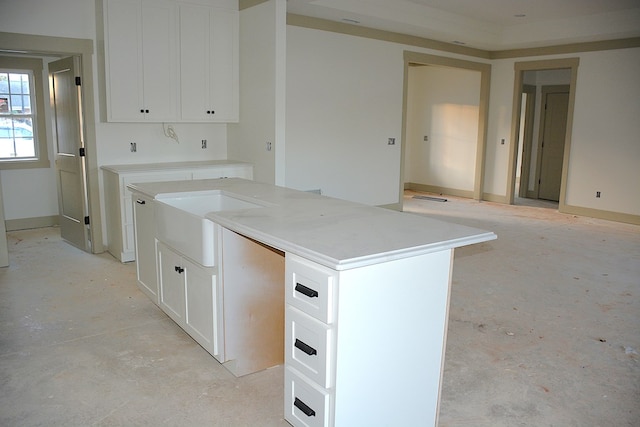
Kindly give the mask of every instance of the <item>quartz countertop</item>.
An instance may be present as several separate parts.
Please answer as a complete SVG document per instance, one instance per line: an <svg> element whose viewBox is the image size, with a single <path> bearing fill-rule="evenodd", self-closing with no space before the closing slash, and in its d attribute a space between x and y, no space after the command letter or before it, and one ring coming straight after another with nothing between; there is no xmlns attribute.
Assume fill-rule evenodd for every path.
<svg viewBox="0 0 640 427"><path fill-rule="evenodd" d="M218 190L256 202L265 207L233 211L208 212L206 218L228 229L283 251L298 255L336 270L344 270L478 243L496 239L496 235L492 232L433 219L426 216L385 209L238 178L130 184L128 189L155 198L177 196L186 197L191 192Z"/></svg>

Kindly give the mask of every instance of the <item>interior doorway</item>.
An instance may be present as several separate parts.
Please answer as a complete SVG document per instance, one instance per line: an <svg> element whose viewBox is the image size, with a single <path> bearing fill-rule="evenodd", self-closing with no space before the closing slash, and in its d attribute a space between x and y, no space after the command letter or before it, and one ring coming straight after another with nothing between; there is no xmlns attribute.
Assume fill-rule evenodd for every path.
<svg viewBox="0 0 640 427"><path fill-rule="evenodd" d="M566 183L570 154L573 113L575 98L575 86L579 61L576 57L567 59L524 62L515 64L515 79L511 138L518 143L512 145L510 155L508 189L509 203L549 207L557 207L561 212L565 205Z"/></svg>
<svg viewBox="0 0 640 427"><path fill-rule="evenodd" d="M400 189L400 204L405 189L436 192L481 200L483 183L490 83L491 65L469 61L405 51L403 117L401 146ZM414 133L411 122L416 120L411 110L412 91L419 89L411 86L410 71L418 68L431 69L436 73L427 73L433 75L444 73L463 74L458 78L472 85L467 90L458 89L454 93L456 101L452 103L446 102L447 94L437 102L426 101L424 111L428 110L434 126ZM433 173L439 171L453 186L438 182L416 183L407 180L407 173L416 168L414 160L420 154L428 153L428 159L417 167L431 168ZM473 101L468 103L463 100L469 97L469 90L472 94ZM413 140L408 142L410 136Z"/></svg>

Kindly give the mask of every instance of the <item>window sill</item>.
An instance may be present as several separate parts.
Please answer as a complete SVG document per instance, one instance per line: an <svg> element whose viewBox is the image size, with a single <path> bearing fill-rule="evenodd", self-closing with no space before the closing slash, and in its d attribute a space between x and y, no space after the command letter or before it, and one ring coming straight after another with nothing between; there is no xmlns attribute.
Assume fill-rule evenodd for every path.
<svg viewBox="0 0 640 427"><path fill-rule="evenodd" d="M13 161L9 160L0 160L0 170L28 169L43 168L51 168L50 161L47 159L37 159L35 160L17 160Z"/></svg>

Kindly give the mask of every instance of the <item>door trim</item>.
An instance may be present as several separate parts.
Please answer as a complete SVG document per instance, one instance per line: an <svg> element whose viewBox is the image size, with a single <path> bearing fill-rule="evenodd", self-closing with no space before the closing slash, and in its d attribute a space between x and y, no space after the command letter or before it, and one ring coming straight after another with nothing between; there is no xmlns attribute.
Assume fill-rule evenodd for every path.
<svg viewBox="0 0 640 427"><path fill-rule="evenodd" d="M563 59L517 62L513 65L515 73L513 96L511 130L511 141L517 141L520 130L521 104L522 100L523 75L525 71L533 70L537 71L559 69L571 69L571 75L569 93L569 103L568 108L565 141L559 202L559 212L566 212L566 192L572 133L575 102L576 87L579 58L565 58ZM509 164L507 170L507 204L514 204L514 193L518 150L516 144L510 144L509 150Z"/></svg>
<svg viewBox="0 0 640 427"><path fill-rule="evenodd" d="M486 153L486 145L488 122L489 99L491 75L491 64L470 61L408 51L404 51L404 72L401 150L399 186L399 205L402 206L404 190L405 159L406 149L407 119L408 85L408 71L410 64L436 65L481 72L480 89L479 110L474 182L473 199L478 200L483 200L484 194L483 190Z"/></svg>
<svg viewBox="0 0 640 427"><path fill-rule="evenodd" d="M81 66L84 116L85 120L85 135L87 170L87 186L89 201L89 214L91 218L90 226L93 253L100 253L105 251L103 238L99 186L99 172L96 148L96 122L94 90L93 57L94 53L93 40L24 34L0 32L0 49L24 51L32 54L46 56L81 56Z"/></svg>

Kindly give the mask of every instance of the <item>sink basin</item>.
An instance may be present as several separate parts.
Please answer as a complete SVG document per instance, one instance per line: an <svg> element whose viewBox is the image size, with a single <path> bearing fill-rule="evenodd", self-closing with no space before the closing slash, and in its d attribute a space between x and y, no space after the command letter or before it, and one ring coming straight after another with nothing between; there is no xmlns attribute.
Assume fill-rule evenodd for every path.
<svg viewBox="0 0 640 427"><path fill-rule="evenodd" d="M157 238L203 266L215 266L215 248L216 238L214 230L214 223L204 217L208 212L233 211L241 211L249 209L260 208L264 206L224 192L218 190L181 193L161 194L156 197L155 209L156 229Z"/></svg>

